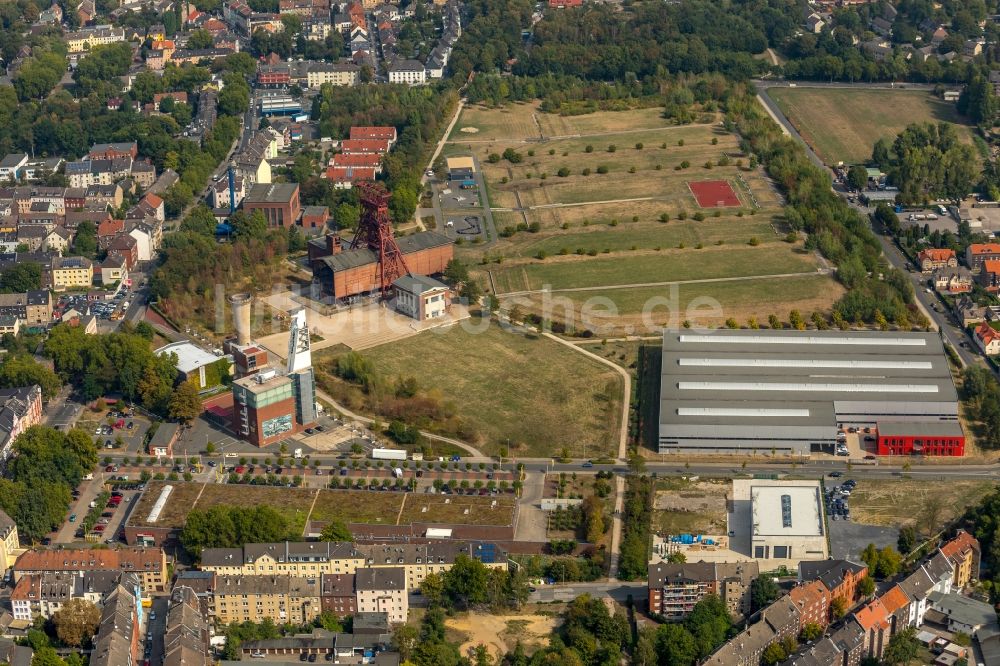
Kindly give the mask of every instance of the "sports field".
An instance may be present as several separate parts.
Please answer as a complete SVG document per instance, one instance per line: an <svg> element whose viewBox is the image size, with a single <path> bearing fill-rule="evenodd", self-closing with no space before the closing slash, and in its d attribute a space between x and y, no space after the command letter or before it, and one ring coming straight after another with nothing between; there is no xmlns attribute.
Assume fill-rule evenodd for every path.
<svg viewBox="0 0 1000 666"><path fill-rule="evenodd" d="M964 125L964 121L955 109L954 104L943 101L924 91L794 87L796 88L771 88L766 92L777 104L803 138L826 163L832 165L841 162L852 164L862 163L871 156L873 145L882 137L892 139L910 123L945 121ZM960 133L971 140L967 130Z"/></svg>
<svg viewBox="0 0 1000 666"><path fill-rule="evenodd" d="M826 311L841 293L830 276L817 274L820 263L814 253L805 251L801 238L787 237L782 195L760 167L742 153L737 136L725 130L718 115L700 113L695 124L676 126L663 119L659 108L565 117L542 113L536 105L522 104L496 109L466 108L455 128L476 127L476 132L451 133L444 155L475 154L484 174L499 240L488 247L465 245L457 250L486 287L512 306L512 294L542 290L593 289L579 296L584 300L598 294L616 301L625 294L601 288L634 285L643 298L652 284L727 279L699 288L741 316L764 316L775 310L784 319L792 306ZM775 277L806 273L808 280L792 280L793 289L776 288ZM528 312L537 312L538 294L518 294ZM621 313L624 319L643 310L627 295ZM697 301L694 287L684 284L681 299Z"/></svg>

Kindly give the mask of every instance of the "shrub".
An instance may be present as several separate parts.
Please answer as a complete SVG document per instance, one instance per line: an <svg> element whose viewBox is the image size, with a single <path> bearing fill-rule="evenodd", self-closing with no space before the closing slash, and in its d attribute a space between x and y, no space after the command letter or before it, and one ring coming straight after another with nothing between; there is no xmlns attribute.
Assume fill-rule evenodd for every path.
<svg viewBox="0 0 1000 666"><path fill-rule="evenodd" d="M713 137L711 141L712 146L713 145L717 145L718 143L718 139L717 137Z"/></svg>
<svg viewBox="0 0 1000 666"><path fill-rule="evenodd" d="M755 236L749 239L749 245L752 246L758 246L760 243L759 239Z"/></svg>
<svg viewBox="0 0 1000 666"><path fill-rule="evenodd" d="M585 148L585 152L588 153L592 153L594 149L594 148L592 145L588 144Z"/></svg>
<svg viewBox="0 0 1000 666"><path fill-rule="evenodd" d="M592 249L587 252L588 257L589 256L596 256L598 253L596 249Z"/></svg>
<svg viewBox="0 0 1000 666"><path fill-rule="evenodd" d="M662 169L662 165L660 164L656 164L654 168L654 169L658 171Z"/></svg>
<svg viewBox="0 0 1000 666"><path fill-rule="evenodd" d="M535 221L527 225L527 230L531 233L537 233L541 230L541 226L539 222Z"/></svg>
<svg viewBox="0 0 1000 666"><path fill-rule="evenodd" d="M583 176L589 176L591 173L591 169L588 167L583 169L581 173L582 173Z"/></svg>
<svg viewBox="0 0 1000 666"><path fill-rule="evenodd" d="M616 152L616 145L614 144L610 144L607 149L607 152L612 153Z"/></svg>
<svg viewBox="0 0 1000 666"><path fill-rule="evenodd" d="M713 168L713 165L711 161L706 161L704 165L704 168L709 170Z"/></svg>
<svg viewBox="0 0 1000 666"><path fill-rule="evenodd" d="M640 142L637 142L635 145L635 149L638 150L642 150L644 146L644 144Z"/></svg>
<svg viewBox="0 0 1000 666"><path fill-rule="evenodd" d="M694 220L698 221L702 221L706 218L705 217L703 213L699 211L700 212L697 212L692 216Z"/></svg>
<svg viewBox="0 0 1000 666"><path fill-rule="evenodd" d="M535 153L534 149L530 149L527 154L528 154L529 157L533 157L535 154Z"/></svg>
<svg viewBox="0 0 1000 666"><path fill-rule="evenodd" d="M601 165L597 167L597 173L600 174L607 174L609 170L607 166L605 165Z"/></svg>
<svg viewBox="0 0 1000 666"><path fill-rule="evenodd" d="M685 220L687 217L687 212L683 210L679 212L677 216L679 220Z"/></svg>
<svg viewBox="0 0 1000 666"><path fill-rule="evenodd" d="M619 223L617 219L613 219L609 222L609 226L613 227L617 227Z"/></svg>
<svg viewBox="0 0 1000 666"><path fill-rule="evenodd" d="M546 259L548 255L546 251L544 250L540 250L536 253L535 257L540 260L542 260Z"/></svg>
<svg viewBox="0 0 1000 666"><path fill-rule="evenodd" d="M677 143L678 146L684 146L684 139L679 139Z"/></svg>
<svg viewBox="0 0 1000 666"><path fill-rule="evenodd" d="M493 164L498 163L501 159L500 154L494 152L490 153L487 159L488 162Z"/></svg>
<svg viewBox="0 0 1000 666"><path fill-rule="evenodd" d="M661 223L665 223L669 222L670 217L668 213L664 212L659 216L659 220Z"/></svg>
<svg viewBox="0 0 1000 666"><path fill-rule="evenodd" d="M550 148L549 153L550 156L555 155L555 149L551 149Z"/></svg>
<svg viewBox="0 0 1000 666"><path fill-rule="evenodd" d="M690 162L687 160L683 160L680 165L681 169L686 169L690 167Z"/></svg>
<svg viewBox="0 0 1000 666"><path fill-rule="evenodd" d="M562 167L558 170L557 175L560 177L567 177L570 175L571 171L566 167Z"/></svg>

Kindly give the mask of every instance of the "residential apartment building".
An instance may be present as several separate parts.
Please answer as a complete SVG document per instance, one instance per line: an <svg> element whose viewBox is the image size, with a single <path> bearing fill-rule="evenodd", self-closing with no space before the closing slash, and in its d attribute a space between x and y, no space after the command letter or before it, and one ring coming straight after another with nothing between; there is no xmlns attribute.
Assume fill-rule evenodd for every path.
<svg viewBox="0 0 1000 666"><path fill-rule="evenodd" d="M64 39L69 53L79 53L87 51L96 46L107 45L126 41L124 28L117 28L110 25L102 25L66 33Z"/></svg>
<svg viewBox="0 0 1000 666"><path fill-rule="evenodd" d="M338 86L349 86L356 85L360 79L360 67L352 63L314 63L307 69L307 87L316 88L327 83Z"/></svg>
<svg viewBox="0 0 1000 666"><path fill-rule="evenodd" d="M891 634L890 614L877 597L854 613L854 621L860 625L864 633L864 653L866 657L881 660L885 650L888 645Z"/></svg>
<svg viewBox="0 0 1000 666"><path fill-rule="evenodd" d="M138 582L126 576L110 595L105 602L89 662L90 666L119 666L136 664L139 656L140 629L139 614L141 606L141 596L137 597Z"/></svg>
<svg viewBox="0 0 1000 666"><path fill-rule="evenodd" d="M853 607L858 599L857 587L861 580L869 574L867 566L844 560L831 559L818 561L804 561L799 563L799 582L805 582L819 580L830 593L830 603L839 598L843 599L847 608Z"/></svg>
<svg viewBox="0 0 1000 666"><path fill-rule="evenodd" d="M760 612L760 621L750 625L742 632L722 646L704 662L702 666L759 666L762 656L768 645L788 637L794 638L798 633L800 624L799 615L794 603L786 596L781 598Z"/></svg>
<svg viewBox="0 0 1000 666"><path fill-rule="evenodd" d="M328 612L340 617L354 614L357 610L355 584L355 574L323 574L321 578L321 605L323 612Z"/></svg>
<svg viewBox="0 0 1000 666"><path fill-rule="evenodd" d="M355 575L356 603L357 612L373 612L386 613L391 624L404 623L408 615L408 595L406 581L406 571L401 567L367 568L358 569Z"/></svg>
<svg viewBox="0 0 1000 666"><path fill-rule="evenodd" d="M0 390L0 460L5 460L10 457L13 443L19 435L32 426L42 422L42 392L38 385L26 386ZM14 545L18 544L16 526L10 518L4 514L5 520L0 520L0 535L3 535L3 552L0 559L10 566L14 551L19 549Z"/></svg>
<svg viewBox="0 0 1000 666"><path fill-rule="evenodd" d="M397 60L388 67L388 75L390 83L410 85L421 85L427 83L427 73L424 64L415 60Z"/></svg>
<svg viewBox="0 0 1000 666"><path fill-rule="evenodd" d="M663 616L671 622L685 618L699 601L709 594L715 594L722 598L734 618L742 617L750 612L750 583L760 573L757 562L729 563L688 563L676 564L663 562L648 565L648 598L650 611Z"/></svg>
<svg viewBox="0 0 1000 666"><path fill-rule="evenodd" d="M16 620L30 621L39 616L48 619L57 611L72 599L80 598L101 607L106 596L112 592L120 583L123 574L116 571L89 571L70 574L53 572L25 575L18 580L11 593L10 598L12 613Z"/></svg>
<svg viewBox="0 0 1000 666"><path fill-rule="evenodd" d="M969 533L963 530L959 530L956 536L944 544L940 548L941 553L951 561L954 567L953 587L960 590L964 588L974 580L979 580L981 557L981 547L977 539Z"/></svg>
<svg viewBox="0 0 1000 666"><path fill-rule="evenodd" d="M978 272L982 267L983 262L989 260L1000 261L1000 244L992 243L981 244L973 243L968 246L965 257L967 266L974 272Z"/></svg>
<svg viewBox="0 0 1000 666"><path fill-rule="evenodd" d="M207 620L203 614L199 598L192 588L182 585L176 585L172 591L166 618L166 627L163 639L163 666L209 666L215 663L209 647L210 632Z"/></svg>
<svg viewBox="0 0 1000 666"><path fill-rule="evenodd" d="M1000 354L1000 332L990 326L989 322L983 321L974 331L973 337L981 351L988 356Z"/></svg>
<svg viewBox="0 0 1000 666"><path fill-rule="evenodd" d="M209 608L217 623L224 625L233 622L259 622L268 617L277 624L289 623L299 625L312 621L321 611L319 577L311 578L283 575L216 575L215 586L209 604Z"/></svg>
<svg viewBox="0 0 1000 666"><path fill-rule="evenodd" d="M442 573L450 568L460 554L480 561L489 568L507 568L506 554L490 542L445 541L426 544L363 544L343 542L289 542L246 545L242 548L209 548L202 550L201 569L221 575L287 575L305 577L316 577L326 574L352 575L360 568L400 567L404 569L408 589L417 589L426 576L432 573Z"/></svg>
<svg viewBox="0 0 1000 666"><path fill-rule="evenodd" d="M829 623L831 618L830 604L831 600L830 592L821 581L815 580L798 585L789 591L789 597L798 609L800 621L800 629L808 624L815 624L825 628Z"/></svg>
<svg viewBox="0 0 1000 666"><path fill-rule="evenodd" d="M16 582L25 575L53 572L67 574L76 574L89 571L110 571L136 574L144 592L148 594L168 591L168 570L165 552L160 548L123 547L115 549L80 549L68 548L55 550L40 548L26 551L18 557L14 564L14 578Z"/></svg>
<svg viewBox="0 0 1000 666"><path fill-rule="evenodd" d="M0 510L0 569L5 571L11 567L14 561L21 551L16 523L4 511Z"/></svg>
<svg viewBox="0 0 1000 666"><path fill-rule="evenodd" d="M950 249L934 248L927 248L922 250L918 253L917 260L922 272L930 272L934 270L945 268L954 268L958 265L956 256L954 250Z"/></svg>
<svg viewBox="0 0 1000 666"><path fill-rule="evenodd" d="M70 288L85 288L93 285L93 261L83 257L56 257L52 259L51 280L54 289L58 290Z"/></svg>
<svg viewBox="0 0 1000 666"><path fill-rule="evenodd" d="M48 324L52 318L52 305L50 292L43 290L34 290L22 293L0 294L0 316L13 316L28 324Z"/></svg>

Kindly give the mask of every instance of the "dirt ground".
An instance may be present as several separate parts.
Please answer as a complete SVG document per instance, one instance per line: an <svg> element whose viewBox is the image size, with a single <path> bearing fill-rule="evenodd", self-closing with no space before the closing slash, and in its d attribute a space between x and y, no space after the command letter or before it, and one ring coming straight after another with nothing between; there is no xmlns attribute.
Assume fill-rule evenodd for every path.
<svg viewBox="0 0 1000 666"><path fill-rule="evenodd" d="M937 482L929 477L921 479L902 479L898 480L878 479L860 481L850 498L851 517L854 522L871 525L897 527L909 523L914 524L921 530L929 532L931 527L939 527L958 516L996 487L992 481L951 480L944 484L944 478Z"/></svg>
<svg viewBox="0 0 1000 666"><path fill-rule="evenodd" d="M658 487L654 503L654 528L663 534L693 533L710 534L724 534L726 527L726 499L732 484L725 481L698 481L693 483L678 479L664 482Z"/></svg>
<svg viewBox="0 0 1000 666"><path fill-rule="evenodd" d="M498 658L515 647L519 640L528 655L547 644L549 636L561 621L558 617L543 615L496 615L473 613L468 613L446 619L446 628L462 634L464 639L460 647L461 654L466 657L479 644L485 644L493 657Z"/></svg>

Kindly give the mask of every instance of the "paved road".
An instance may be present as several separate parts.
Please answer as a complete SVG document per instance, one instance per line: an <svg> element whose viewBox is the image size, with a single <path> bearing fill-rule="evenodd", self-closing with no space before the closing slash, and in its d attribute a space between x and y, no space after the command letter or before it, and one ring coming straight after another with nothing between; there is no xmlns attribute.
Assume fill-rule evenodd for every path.
<svg viewBox="0 0 1000 666"><path fill-rule="evenodd" d="M620 556L622 525L622 519L625 485L625 477L619 474L615 478L615 500L613 514L610 554L609 575L609 579L613 581L617 579Z"/></svg>
<svg viewBox="0 0 1000 666"><path fill-rule="evenodd" d="M71 397L71 387L66 386L48 403L45 409L45 423L53 428L69 430L78 418L84 406Z"/></svg>
<svg viewBox="0 0 1000 666"><path fill-rule="evenodd" d="M545 512L541 510L540 503L543 495L545 474L541 472L535 471L525 475L519 507L515 537L515 541L527 541L542 542L547 541L547 517Z"/></svg>

